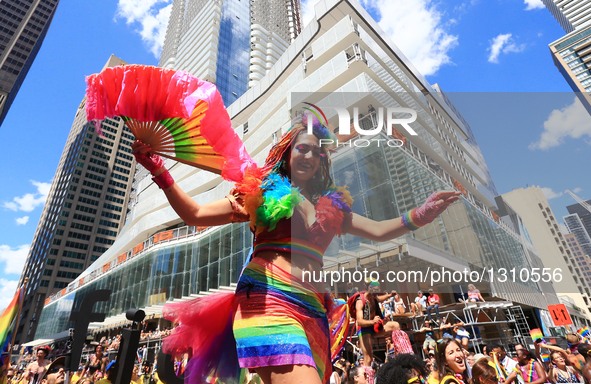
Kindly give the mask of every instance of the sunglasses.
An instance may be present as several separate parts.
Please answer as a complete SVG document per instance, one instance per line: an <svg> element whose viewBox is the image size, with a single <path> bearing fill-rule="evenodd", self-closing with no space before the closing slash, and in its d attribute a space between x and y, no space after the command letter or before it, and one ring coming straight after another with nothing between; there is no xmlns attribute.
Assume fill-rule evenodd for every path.
<svg viewBox="0 0 591 384"><path fill-rule="evenodd" d="M295 148L300 154L305 155L311 151L314 157L322 158L323 159L327 157L327 155L325 151L321 148L317 146L306 144L299 144L295 146Z"/></svg>

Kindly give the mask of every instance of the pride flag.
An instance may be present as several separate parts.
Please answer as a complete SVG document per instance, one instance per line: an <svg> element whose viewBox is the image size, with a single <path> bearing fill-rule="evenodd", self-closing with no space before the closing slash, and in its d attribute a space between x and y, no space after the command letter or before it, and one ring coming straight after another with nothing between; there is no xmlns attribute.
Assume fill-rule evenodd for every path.
<svg viewBox="0 0 591 384"><path fill-rule="evenodd" d="M584 338L588 339L591 335L591 331L590 331L589 327L585 326L577 330L577 333Z"/></svg>
<svg viewBox="0 0 591 384"><path fill-rule="evenodd" d="M541 353L540 356L541 360L545 363L549 363L551 359L550 358L550 354L545 353Z"/></svg>
<svg viewBox="0 0 591 384"><path fill-rule="evenodd" d="M489 363L496 370L499 383L503 383L506 379L508 376L508 374L505 369L503 365L499 362L498 357L499 356L495 353L492 354L493 360L492 358L493 361Z"/></svg>
<svg viewBox="0 0 591 384"><path fill-rule="evenodd" d="M536 340L540 340L543 342L544 342L543 338L543 334L541 330L538 328L536 328L529 331L531 337L534 342L536 342Z"/></svg>
<svg viewBox="0 0 591 384"><path fill-rule="evenodd" d="M11 353L8 350L9 345L12 341L12 332L18 316L19 316L24 298L24 286L18 289L9 305L4 311L0 317L0 351L3 356L6 352ZM0 367L4 367L6 362L10 359L6 361L2 361Z"/></svg>

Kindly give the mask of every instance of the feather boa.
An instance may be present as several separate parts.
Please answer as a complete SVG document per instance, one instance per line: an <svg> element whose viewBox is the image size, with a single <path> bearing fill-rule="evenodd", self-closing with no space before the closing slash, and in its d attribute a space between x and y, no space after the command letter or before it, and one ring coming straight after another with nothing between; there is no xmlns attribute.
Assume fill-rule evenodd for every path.
<svg viewBox="0 0 591 384"><path fill-rule="evenodd" d="M246 170L243 180L235 185L244 197L244 206L250 217L250 226L256 229L256 233L274 230L279 220L291 218L295 208L304 198L298 188L292 186L288 178L281 175L275 170L264 176L261 169L253 166ZM320 197L316 205L316 215L318 223L325 232L334 231L334 233L341 234L341 227L344 215L351 212L352 198L346 187L333 187Z"/></svg>
<svg viewBox="0 0 591 384"><path fill-rule="evenodd" d="M262 226L271 231L275 229L278 222L282 219L292 217L294 208L304 199L297 188L292 187L287 177L282 176L277 173L270 173L262 182L261 186L263 199L263 203L258 208L256 212L257 224L257 228Z"/></svg>

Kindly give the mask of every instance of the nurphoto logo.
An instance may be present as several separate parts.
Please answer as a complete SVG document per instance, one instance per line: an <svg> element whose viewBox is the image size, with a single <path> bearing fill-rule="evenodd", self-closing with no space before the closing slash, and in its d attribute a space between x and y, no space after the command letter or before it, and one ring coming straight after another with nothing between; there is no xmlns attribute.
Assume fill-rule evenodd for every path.
<svg viewBox="0 0 591 384"><path fill-rule="evenodd" d="M338 107L333 107L338 115L339 124L338 129L333 132L342 137L350 137L353 129L357 134L358 139L352 139L345 141L340 141L337 139L320 139L319 145L359 147L367 147L374 143L378 146L384 144L390 147L400 147L404 145L404 141L398 138L389 139L377 138L362 138L369 136L374 137L385 129L387 136L392 136L395 128L404 129L410 136L418 136L417 132L409 125L417 120L417 112L411 108L399 107L376 108L369 106L370 113L374 115L374 123L370 129L361 127L360 118L359 107L353 106L351 114L348 108ZM323 117L325 122L327 121L325 113L320 108L313 104L309 103L303 103L309 106L303 108L313 114L318 118ZM312 134L313 130L313 123L312 119L308 119L307 130L308 134Z"/></svg>

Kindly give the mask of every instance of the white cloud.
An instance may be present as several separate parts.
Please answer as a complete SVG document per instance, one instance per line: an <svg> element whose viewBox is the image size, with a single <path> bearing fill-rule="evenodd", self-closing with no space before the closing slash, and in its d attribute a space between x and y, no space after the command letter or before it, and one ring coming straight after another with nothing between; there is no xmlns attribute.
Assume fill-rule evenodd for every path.
<svg viewBox="0 0 591 384"><path fill-rule="evenodd" d="M555 192L552 188L546 187L539 187L542 191L545 196L548 200L554 199L560 197L564 195L564 192Z"/></svg>
<svg viewBox="0 0 591 384"><path fill-rule="evenodd" d="M119 0L117 5L116 18L121 18L125 19L127 25L134 25L139 24L139 28L136 31L148 46L152 54L158 59L163 45L169 18L172 8L171 0Z"/></svg>
<svg viewBox="0 0 591 384"><path fill-rule="evenodd" d="M4 273L9 274L13 274L20 275L22 271L24 265L29 251L30 246L28 245L23 245L13 248L8 245L0 245L0 263L3 262L4 264Z"/></svg>
<svg viewBox="0 0 591 384"><path fill-rule="evenodd" d="M31 179L31 183L36 187L36 193L28 193L22 196L14 197L12 201L3 203L3 207L16 212L16 211L31 212L36 208L44 204L50 191L51 183L38 182Z"/></svg>
<svg viewBox="0 0 591 384"><path fill-rule="evenodd" d="M489 52L488 62L493 63L498 63L498 60L501 53L505 54L522 52L525 48L524 44L519 45L515 43L511 33L506 34L500 34L491 40L491 44L488 50Z"/></svg>
<svg viewBox="0 0 591 384"><path fill-rule="evenodd" d="M556 109L551 112L543 125L544 129L539 140L529 145L529 148L533 150L535 149L546 150L561 145L566 137L575 139L586 138L587 143L591 145L591 126L589 123L589 114L575 95L573 102L569 105L561 109Z"/></svg>
<svg viewBox="0 0 591 384"><path fill-rule="evenodd" d="M16 219L16 224L19 225L25 225L27 224L29 220L29 216L24 216Z"/></svg>
<svg viewBox="0 0 591 384"><path fill-rule="evenodd" d="M546 187L536 186L541 189L546 198L549 200L557 198L564 196L567 196L567 193L568 189L563 190L565 191L557 192L552 189L553 188ZM582 192L582 188L578 187L576 187L569 190L573 192L573 193L578 194Z"/></svg>
<svg viewBox="0 0 591 384"><path fill-rule="evenodd" d="M13 298L17 288L18 282L17 280L7 280L0 277L0 311L2 311L6 308Z"/></svg>
<svg viewBox="0 0 591 384"><path fill-rule="evenodd" d="M545 6L542 1L543 0L524 0L524 2L526 6L525 10L543 9Z"/></svg>
<svg viewBox="0 0 591 384"><path fill-rule="evenodd" d="M314 12L314 6L317 1L318 0L302 0L301 3L301 10L302 30L310 22L315 15Z"/></svg>
<svg viewBox="0 0 591 384"><path fill-rule="evenodd" d="M441 66L452 62L448 54L458 43L458 37L448 31L442 14L437 7L434 0L416 0L412 1L402 0L363 0L364 7L377 11L382 16L378 23L388 36L404 54L417 69L420 73L426 76L435 74Z"/></svg>

